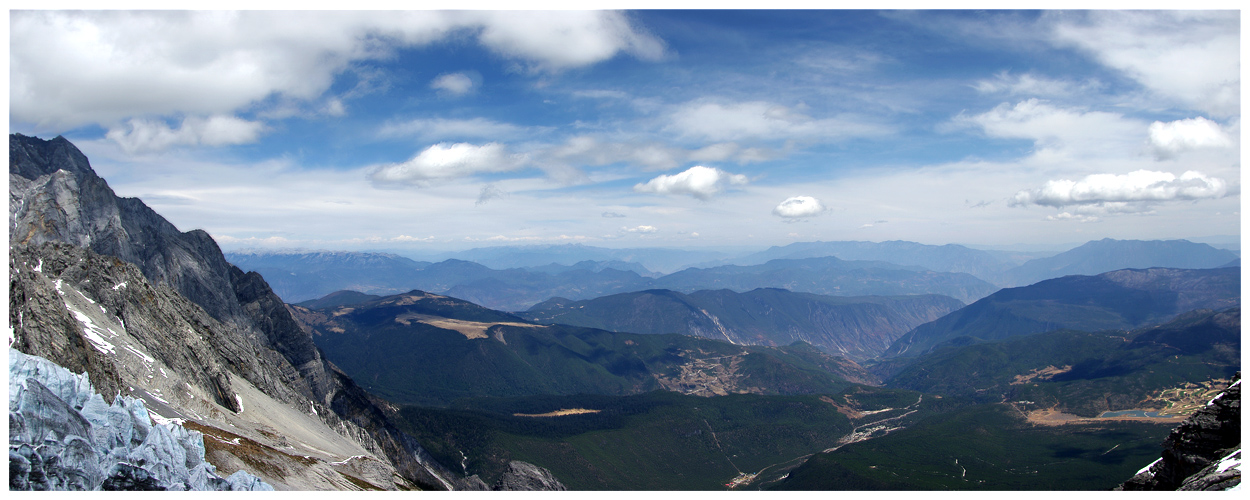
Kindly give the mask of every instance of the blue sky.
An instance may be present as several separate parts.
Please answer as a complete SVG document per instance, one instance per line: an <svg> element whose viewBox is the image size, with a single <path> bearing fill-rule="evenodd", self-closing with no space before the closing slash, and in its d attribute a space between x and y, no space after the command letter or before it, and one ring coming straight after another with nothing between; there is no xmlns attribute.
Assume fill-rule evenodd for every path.
<svg viewBox="0 0 1250 500"><path fill-rule="evenodd" d="M982 245L1068 243L1102 238L1155 239L1240 234L1240 18L1236 11L693 11L138 12L15 11L10 14L10 131L50 138L60 133L76 143L120 196L138 196L182 229L205 228L224 247L445 250L500 244L582 243L599 246L765 246L817 240L891 240Z"/></svg>

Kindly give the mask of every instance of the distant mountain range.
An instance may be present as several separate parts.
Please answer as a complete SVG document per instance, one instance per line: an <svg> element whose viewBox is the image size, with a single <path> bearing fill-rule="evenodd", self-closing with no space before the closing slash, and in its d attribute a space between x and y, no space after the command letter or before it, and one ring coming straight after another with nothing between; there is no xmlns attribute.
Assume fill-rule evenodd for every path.
<svg viewBox="0 0 1250 500"><path fill-rule="evenodd" d="M740 292L769 287L836 296L940 294L968 302L992 293L997 287L967 274L930 271L917 266L905 266L877 261L846 261L833 257L802 259L781 259L754 266L725 265L707 269L688 269L656 278L640 276L628 263L584 261L571 266L552 264L533 268L493 269L475 262L452 260L429 264L387 254L367 254L347 252L322 252L305 254L277 253L272 254L252 253L227 254L242 267L263 272L290 303L316 299L334 291L346 289L369 294L389 294L404 290L419 289L464 299L492 309L520 311L557 296L578 301L612 294L661 288L687 292L709 289L727 289Z"/></svg>
<svg viewBox="0 0 1250 500"><path fill-rule="evenodd" d="M995 340L1064 328L1088 331L1134 328L1167 320L1181 313L1196 309L1222 309L1240 305L1240 268L1196 269L1151 268L1142 270L1125 269L1092 276L1070 276L1048 280L1024 287L1004 289L937 320L920 326L904 335L886 350L883 357L918 356L945 342L971 342Z"/></svg>
<svg viewBox="0 0 1250 500"><path fill-rule="evenodd" d="M721 258L664 275L640 262L642 256L668 256L685 266L713 253L655 249L617 250L575 245L485 248L453 253L459 257L432 263L384 253L350 252L238 251L225 254L228 260L243 269L261 272L286 302L313 300L340 289L375 294L392 294L414 289L443 293L497 309L519 311L556 296L581 301L609 294L654 289L670 289L683 292L723 288L743 292L762 287L784 288L793 291L843 296L859 295L942 294L970 303L1003 286L1022 286L1057 277L1078 274L1091 275L1118 269L1160 267L1200 269L1240 265L1237 253L1183 240L1149 241L1103 239L1057 254L974 250L960 245L925 245L907 241L867 242L852 241L796 243L737 258Z"/></svg>
<svg viewBox="0 0 1250 500"><path fill-rule="evenodd" d="M650 290L611 295L578 302L557 298L536 305L518 316L544 324L564 324L597 328L613 331L654 334L677 333L727 341L737 344L785 346L798 341L807 342L828 352L857 360L879 356L895 339L915 327L936 319L963 306L958 300L939 295L834 297L771 288L763 288L741 293L725 290L702 290L688 294L667 290Z"/></svg>
<svg viewBox="0 0 1250 500"><path fill-rule="evenodd" d="M1154 241L1104 239L1089 242L1081 246L1054 256L1031 260L1004 273L1002 284L1006 286L1020 286L1035 283L1047 279L1071 275L1093 275L1120 269L1143 269L1153 267L1193 269L1204 269L1220 267L1240 259L1238 255L1230 251L1213 248L1209 245L1180 240Z"/></svg>

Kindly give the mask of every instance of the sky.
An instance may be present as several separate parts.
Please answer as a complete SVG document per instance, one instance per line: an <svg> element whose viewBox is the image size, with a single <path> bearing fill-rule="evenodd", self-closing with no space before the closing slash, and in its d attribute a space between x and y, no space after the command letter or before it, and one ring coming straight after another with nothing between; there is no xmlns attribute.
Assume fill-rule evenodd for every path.
<svg viewBox="0 0 1250 500"><path fill-rule="evenodd" d="M224 249L258 248L455 250L482 246L575 243L612 248L766 246L818 240L908 241L989 246L1083 242L1096 239L1168 239L1240 234L1240 13L1236 11L792 11L643 10L639 11L30 11L10 11L9 131L50 139L61 134L78 146L119 196L138 197L183 230L206 229Z"/></svg>

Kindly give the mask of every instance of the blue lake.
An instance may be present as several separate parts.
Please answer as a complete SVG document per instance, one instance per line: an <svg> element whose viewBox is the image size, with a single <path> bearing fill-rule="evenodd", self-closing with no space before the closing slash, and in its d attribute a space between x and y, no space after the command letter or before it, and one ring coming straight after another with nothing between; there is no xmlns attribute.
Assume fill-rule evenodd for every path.
<svg viewBox="0 0 1250 500"><path fill-rule="evenodd" d="M1164 415L1162 415L1157 412L1151 412L1143 410L1125 410L1123 411L1115 411L1105 412L1099 415L1098 418L1130 417L1143 418L1168 418Z"/></svg>

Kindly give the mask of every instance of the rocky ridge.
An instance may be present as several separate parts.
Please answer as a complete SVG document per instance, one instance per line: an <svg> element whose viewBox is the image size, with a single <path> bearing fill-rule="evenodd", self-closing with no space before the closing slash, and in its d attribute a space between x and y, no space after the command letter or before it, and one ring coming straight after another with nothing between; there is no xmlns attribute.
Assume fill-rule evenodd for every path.
<svg viewBox="0 0 1250 500"><path fill-rule="evenodd" d="M486 489L481 482L460 478L429 458L419 444L393 427L369 396L327 362L257 273L243 273L226 262L215 242L203 231L181 232L137 199L119 197L92 171L85 156L63 137L47 141L15 134L10 136L10 319L13 348L44 357L73 371L86 372L107 397L119 394L139 398L166 417L192 419L201 424L238 433L263 446L278 461L258 468L251 456L236 456L234 465L252 470L279 489ZM392 472L370 475L351 468L356 456ZM296 451L302 446L322 450L308 455Z"/></svg>
<svg viewBox="0 0 1250 500"><path fill-rule="evenodd" d="M1119 490L1147 490L1220 491L1240 487L1240 431L1240 372L1230 386L1173 430L1165 440L1161 457L1115 489Z"/></svg>

